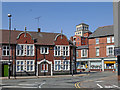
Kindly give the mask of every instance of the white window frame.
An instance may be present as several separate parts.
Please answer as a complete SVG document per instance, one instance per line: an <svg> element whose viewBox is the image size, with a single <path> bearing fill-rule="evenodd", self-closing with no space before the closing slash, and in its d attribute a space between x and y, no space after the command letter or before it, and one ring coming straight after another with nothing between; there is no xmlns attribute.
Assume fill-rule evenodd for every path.
<svg viewBox="0 0 120 90"><path fill-rule="evenodd" d="M40 47L40 53L43 54L49 54L49 47ZM45 53L45 48L47 48L47 53ZM44 51L42 53L42 48Z"/></svg>
<svg viewBox="0 0 120 90"><path fill-rule="evenodd" d="M26 71L25 68L25 60L21 60L16 60L16 71L17 72L22 72ZM19 71L17 69L18 69L17 65L18 66L20 66L20 67ZM24 66L23 67L23 70L21 70L21 66ZM21 64L22 61L23 61L23 65L22 65ZM18 61L19 63L19 65L17 63Z"/></svg>
<svg viewBox="0 0 120 90"><path fill-rule="evenodd" d="M34 56L34 44L21 44L17 44L16 48L16 56ZM23 45L23 55L18 54L20 55L17 54L18 53L17 46L19 45L21 45L19 46ZM33 55L31 55L31 50L30 48L29 51L29 55L27 55L27 46L29 46L31 48L32 45L33 47ZM21 49L20 52L21 54Z"/></svg>
<svg viewBox="0 0 120 90"><path fill-rule="evenodd" d="M25 54L25 44L21 44L17 44L16 47L16 56L20 56L24 56ZM20 46L23 45L23 55L20 55L21 54L21 50L19 51L19 55L18 54L18 48L17 50L18 45Z"/></svg>
<svg viewBox="0 0 120 90"><path fill-rule="evenodd" d="M61 60L54 60L54 71L61 71ZM58 66L57 66L57 70L55 69L56 67L55 67L56 65L55 62L57 61L58 64L58 61L60 61L60 70L58 70ZM59 65L57 64L57 65Z"/></svg>
<svg viewBox="0 0 120 90"><path fill-rule="evenodd" d="M96 38L96 44L99 44L99 38Z"/></svg>
<svg viewBox="0 0 120 90"><path fill-rule="evenodd" d="M112 38L112 43L114 43L114 35Z"/></svg>
<svg viewBox="0 0 120 90"><path fill-rule="evenodd" d="M82 49L81 52L81 57L86 57L87 57L87 49ZM84 52L84 56L83 56L83 52Z"/></svg>
<svg viewBox="0 0 120 90"><path fill-rule="evenodd" d="M61 47L62 46L58 45L54 47L54 56L59 56L61 56ZM58 55L58 47L60 47L60 55ZM56 50L57 52L57 55L56 54ZM55 48L57 47L57 50Z"/></svg>
<svg viewBox="0 0 120 90"><path fill-rule="evenodd" d="M61 49L62 53L62 56L69 56L69 46L60 46L62 47L62 51ZM65 51L65 55L63 55L63 52ZM66 55L66 52L68 52L68 55ZM65 47L65 49L64 51L63 48L63 47ZM67 51L66 49L67 47L68 49Z"/></svg>
<svg viewBox="0 0 120 90"><path fill-rule="evenodd" d="M35 60L34 60L26 60L26 68L26 72L31 72L35 71ZM27 66L29 65L29 70L27 70ZM32 65L33 66L33 70L31 70L31 67ZM33 61L33 64L31 65L31 62L32 61ZM29 61L29 64L27 64L28 61Z"/></svg>
<svg viewBox="0 0 120 90"><path fill-rule="evenodd" d="M41 72L48 72L48 64L43 64L45 63L41 64ZM44 65L44 70L42 70L42 65ZM45 70L45 65L47 65L47 70Z"/></svg>
<svg viewBox="0 0 120 90"><path fill-rule="evenodd" d="M27 44L26 47L26 56L34 56L34 45L32 44ZM27 47L28 45L29 47L33 46L33 55L31 55L31 49L29 49L29 55L27 55L27 50L28 52Z"/></svg>
<svg viewBox="0 0 120 90"><path fill-rule="evenodd" d="M99 56L100 55L100 51L99 48L96 48L96 56ZM97 49L98 49L99 52L97 52ZM97 54L98 53L98 55Z"/></svg>
<svg viewBox="0 0 120 90"><path fill-rule="evenodd" d="M70 70L70 60L64 60L63 63L63 67L64 68L64 65L65 67L65 69L63 69L65 71L68 70ZM67 69L67 65L69 66L68 67L68 69ZM67 61L68 63L69 64L66 64ZM64 63L65 61L65 64Z"/></svg>
<svg viewBox="0 0 120 90"><path fill-rule="evenodd" d="M111 41L110 37L107 37L107 43L111 43Z"/></svg>
<svg viewBox="0 0 120 90"><path fill-rule="evenodd" d="M106 46L106 55L109 56L114 56L114 45L108 45L110 46ZM109 53L109 49L107 48L109 48L112 47L113 48L112 53L112 54Z"/></svg>
<svg viewBox="0 0 120 90"><path fill-rule="evenodd" d="M69 45L65 46L67 45L56 45L54 48L54 56L64 56L69 56L69 50L70 52L69 48L70 49ZM58 50L55 49L56 46L57 48L60 47L60 55L58 55ZM65 50L65 55L63 55L63 47L65 47L65 49L64 52ZM68 51L68 55L66 55L66 51ZM68 48L68 50L66 50L67 46ZM56 51L57 51L57 55L56 55Z"/></svg>
<svg viewBox="0 0 120 90"><path fill-rule="evenodd" d="M3 45L2 47L2 56L8 56L10 55L11 57L11 46L10 46L10 52L9 49L7 49L7 47L9 47L8 45ZM6 53L6 55L3 55L3 51L5 51ZM9 51L9 55L7 55L7 50L8 52ZM3 49L5 46L6 48L6 49Z"/></svg>

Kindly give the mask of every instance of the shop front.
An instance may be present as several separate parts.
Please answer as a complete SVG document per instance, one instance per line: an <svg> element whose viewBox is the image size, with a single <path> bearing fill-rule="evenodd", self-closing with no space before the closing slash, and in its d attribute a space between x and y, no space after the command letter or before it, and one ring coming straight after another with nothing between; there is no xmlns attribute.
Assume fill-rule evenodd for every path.
<svg viewBox="0 0 120 90"><path fill-rule="evenodd" d="M104 67L105 65L104 69L105 67L105 71L110 70L111 71L116 69L116 61L104 61Z"/></svg>
<svg viewBox="0 0 120 90"><path fill-rule="evenodd" d="M90 70L93 71L100 71L101 68L102 70L102 62L100 61L91 61L90 64Z"/></svg>
<svg viewBox="0 0 120 90"><path fill-rule="evenodd" d="M80 70L84 71L88 69L88 61L81 61L77 62L77 72L80 72Z"/></svg>

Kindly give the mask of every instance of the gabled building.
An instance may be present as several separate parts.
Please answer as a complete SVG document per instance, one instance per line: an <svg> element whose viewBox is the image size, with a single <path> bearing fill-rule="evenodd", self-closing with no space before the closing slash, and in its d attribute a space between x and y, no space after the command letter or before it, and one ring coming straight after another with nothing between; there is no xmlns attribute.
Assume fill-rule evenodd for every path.
<svg viewBox="0 0 120 90"><path fill-rule="evenodd" d="M92 70L98 70L102 69L102 71L107 70L114 70L116 69L117 59L115 55L114 57L114 32L113 25L109 25L111 26L105 26L97 28L95 32L89 36L89 69Z"/></svg>
<svg viewBox="0 0 120 90"><path fill-rule="evenodd" d="M9 30L0 30L0 31L2 34L2 40L0 48L0 52L2 67L2 76L8 76L8 72L9 54L10 56L10 64L11 62L10 69L10 74L13 76L28 75L26 76L33 75L38 75L36 76L45 75L61 74L65 73L70 74L73 72L75 73L76 71L75 66L76 68L76 56L75 51L76 53L76 48L71 41L67 39L67 38L64 34L60 33L53 33L41 32L39 27L38 32L31 32L24 30L26 31L11 30L10 53L9 50ZM75 68L72 68L73 67Z"/></svg>

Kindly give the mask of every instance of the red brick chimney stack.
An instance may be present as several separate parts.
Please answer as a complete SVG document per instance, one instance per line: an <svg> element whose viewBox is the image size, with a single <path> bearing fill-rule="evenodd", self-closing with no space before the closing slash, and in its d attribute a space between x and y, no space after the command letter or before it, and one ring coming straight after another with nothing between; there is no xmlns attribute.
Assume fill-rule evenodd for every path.
<svg viewBox="0 0 120 90"><path fill-rule="evenodd" d="M42 29L38 28L38 32L41 32L41 30Z"/></svg>

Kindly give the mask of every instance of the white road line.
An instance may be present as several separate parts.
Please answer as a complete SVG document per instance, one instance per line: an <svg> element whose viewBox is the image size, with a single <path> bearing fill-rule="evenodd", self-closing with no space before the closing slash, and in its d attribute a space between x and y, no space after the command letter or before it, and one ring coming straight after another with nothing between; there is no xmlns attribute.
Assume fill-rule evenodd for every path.
<svg viewBox="0 0 120 90"><path fill-rule="evenodd" d="M3 86L1 87L10 88L38 88L36 87L28 87L16 86Z"/></svg>
<svg viewBox="0 0 120 90"><path fill-rule="evenodd" d="M97 82L105 82L103 81L94 81Z"/></svg>
<svg viewBox="0 0 120 90"><path fill-rule="evenodd" d="M26 86L37 85L35 84L17 84L20 85L26 85Z"/></svg>
<svg viewBox="0 0 120 90"><path fill-rule="evenodd" d="M96 85L99 86L100 88L104 88L99 84Z"/></svg>
<svg viewBox="0 0 120 90"><path fill-rule="evenodd" d="M120 88L119 86L113 85L114 87L119 88Z"/></svg>
<svg viewBox="0 0 120 90"><path fill-rule="evenodd" d="M40 86L39 84L39 88L42 88L40 87L46 83L44 82L43 82Z"/></svg>

